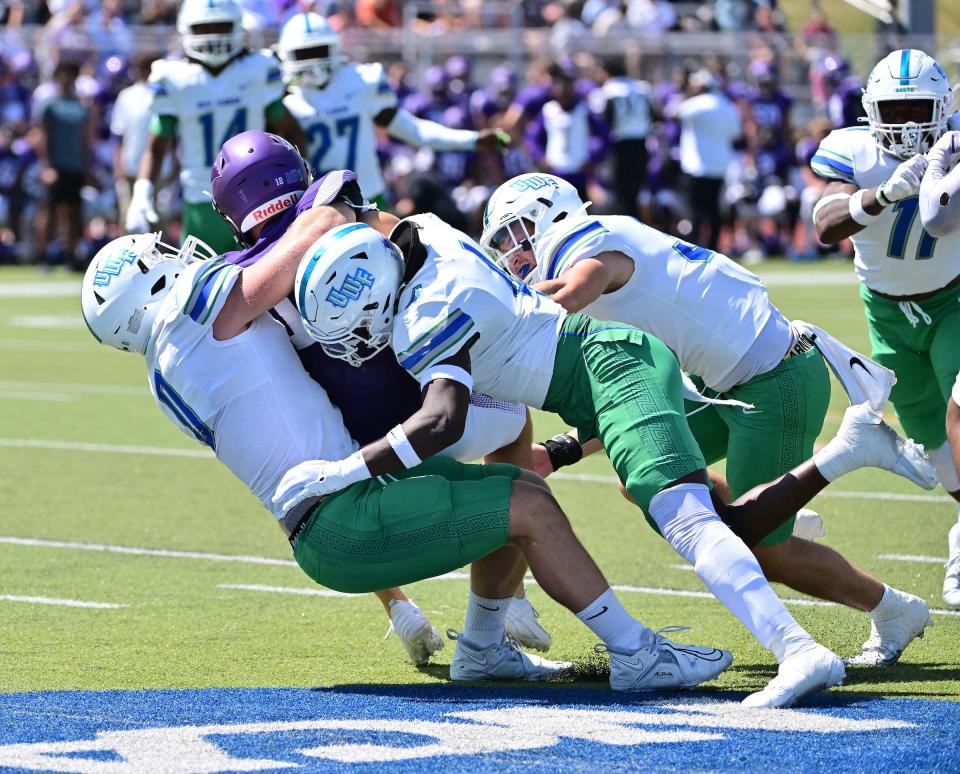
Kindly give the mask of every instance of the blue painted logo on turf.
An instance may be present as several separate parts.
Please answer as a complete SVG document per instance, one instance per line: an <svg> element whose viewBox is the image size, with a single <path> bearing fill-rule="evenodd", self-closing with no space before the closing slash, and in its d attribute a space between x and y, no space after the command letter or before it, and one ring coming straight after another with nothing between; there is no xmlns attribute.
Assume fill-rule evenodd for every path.
<svg viewBox="0 0 960 774"><path fill-rule="evenodd" d="M372 288L376 277L362 268L357 268L353 274L345 277L339 288L330 290L326 298L328 302L339 308L344 308L350 303L359 299L362 292L365 288Z"/></svg>
<svg viewBox="0 0 960 774"><path fill-rule="evenodd" d="M481 771L527 771L538 768L573 768L581 770L690 769L720 771L825 770L863 771L948 768L958 760L955 730L960 724L960 704L941 701L823 699L820 706L790 710L745 710L734 700L718 700L707 694L624 696L590 689L474 689L446 686L370 686L327 689L289 689L69 692L0 695L0 769L86 772L339 770L381 772L386 768L420 772Z"/></svg>

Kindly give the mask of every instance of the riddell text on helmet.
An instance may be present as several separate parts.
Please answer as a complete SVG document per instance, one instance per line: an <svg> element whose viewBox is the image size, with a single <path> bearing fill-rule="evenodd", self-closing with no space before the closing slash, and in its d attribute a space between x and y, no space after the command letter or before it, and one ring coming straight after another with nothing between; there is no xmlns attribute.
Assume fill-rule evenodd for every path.
<svg viewBox="0 0 960 774"><path fill-rule="evenodd" d="M272 199L253 210L244 218L240 228L241 232L245 232L257 224L263 221L271 216L294 206L302 195L302 192L293 192L281 195Z"/></svg>

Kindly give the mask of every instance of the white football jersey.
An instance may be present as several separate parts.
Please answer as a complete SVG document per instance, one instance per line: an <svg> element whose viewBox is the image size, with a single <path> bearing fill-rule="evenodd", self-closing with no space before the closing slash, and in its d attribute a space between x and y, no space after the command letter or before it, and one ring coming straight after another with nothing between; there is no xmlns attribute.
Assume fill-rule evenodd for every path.
<svg viewBox="0 0 960 774"><path fill-rule="evenodd" d="M300 123L308 144L307 163L318 176L335 169L349 169L355 171L365 197L371 199L383 193L385 188L377 155L374 117L386 109L397 107L397 98L381 65L377 63L341 66L323 89L293 87L283 101L287 109Z"/></svg>
<svg viewBox="0 0 960 774"><path fill-rule="evenodd" d="M535 244L538 276L547 280L555 279L580 262L605 251L624 252L636 265L630 279L620 289L604 294L582 310L595 318L629 323L658 337L675 352L683 370L700 376L709 387L722 391L777 366L790 346L791 335L789 324L770 302L762 280L725 256L667 235L627 216L584 216L553 223ZM737 368L749 351L746 367Z"/></svg>
<svg viewBox="0 0 960 774"><path fill-rule="evenodd" d="M473 389L497 399L541 407L552 378L559 332L566 313L559 305L502 272L472 239L429 213L406 219L420 226L419 237L428 254L424 264L403 288L394 324L392 345L401 365L423 385L441 376L461 381L440 364L475 339L470 349Z"/></svg>
<svg viewBox="0 0 960 774"><path fill-rule="evenodd" d="M210 191L210 171L217 152L226 140L246 130L265 130L265 108L280 99L285 91L279 64L268 52L249 52L233 60L219 74L214 75L202 65L185 59L159 60L153 63L148 82L153 93L151 114L155 116L171 116L178 120L178 150L184 201L195 204L211 201L204 191Z"/></svg>
<svg viewBox="0 0 960 774"><path fill-rule="evenodd" d="M884 209L876 221L851 237L855 250L855 267L859 280L869 288L888 295L905 296L933 291L943 287L960 274L960 231L939 239L932 238L923 228L917 213L919 201L918 196L910 196ZM882 151L867 127L853 127L833 131L821 143L811 161L811 169L822 177L854 184L861 188L872 188L886 181L902 161ZM953 116L950 122L953 127L960 126L960 116Z"/></svg>
<svg viewBox="0 0 960 774"><path fill-rule="evenodd" d="M270 501L283 475L292 467L310 459L340 460L358 448L345 429L339 410L332 405L325 392L304 370L283 326L266 314L256 319L247 331L231 339L218 342L213 336L212 325L241 269L220 259L188 265L162 302L145 355L151 392L162 411L181 431L207 445L279 520L283 515Z"/></svg>

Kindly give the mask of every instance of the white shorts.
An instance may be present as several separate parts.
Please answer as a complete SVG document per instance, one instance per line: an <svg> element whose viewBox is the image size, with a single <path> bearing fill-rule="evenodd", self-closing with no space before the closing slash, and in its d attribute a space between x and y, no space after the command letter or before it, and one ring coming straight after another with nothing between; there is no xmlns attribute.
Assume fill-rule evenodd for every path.
<svg viewBox="0 0 960 774"><path fill-rule="evenodd" d="M443 451L443 455L466 463L478 461L483 457L515 441L519 436L525 424L526 418L526 409L524 405L497 400L481 393L471 393L470 401L464 433L460 440Z"/></svg>
<svg viewBox="0 0 960 774"><path fill-rule="evenodd" d="M953 387L951 398L960 407L960 373L958 373L957 379Z"/></svg>

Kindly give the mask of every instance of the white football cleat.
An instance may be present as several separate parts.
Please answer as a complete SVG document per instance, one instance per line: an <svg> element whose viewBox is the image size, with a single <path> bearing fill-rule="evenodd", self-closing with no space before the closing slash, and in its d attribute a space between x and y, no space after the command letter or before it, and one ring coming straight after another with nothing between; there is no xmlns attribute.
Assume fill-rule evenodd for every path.
<svg viewBox="0 0 960 774"><path fill-rule="evenodd" d="M390 634L395 632L398 638L406 650L412 662L416 665L425 665L432 655L444 647L444 643L439 634L417 605L408 600L399 600L391 603L390 609L391 617L391 624L384 639L389 638Z"/></svg>
<svg viewBox="0 0 960 774"><path fill-rule="evenodd" d="M827 648L817 643L812 643L783 661L780 665L777 676L762 690L749 695L742 701L742 706L753 708L787 708L808 695L827 689L841 683L846 676L843 662Z"/></svg>
<svg viewBox="0 0 960 774"><path fill-rule="evenodd" d="M868 403L848 406L836 437L830 443L837 443L849 466L850 471L864 467L875 467L887 470L903 477L925 489L932 490L937 486L938 479L924 452L923 447L912 440L904 438L882 420L881 415L870 408Z"/></svg>
<svg viewBox="0 0 960 774"><path fill-rule="evenodd" d="M811 541L825 536L825 531L823 525L823 521L819 514L808 508L804 508L797 511L792 536Z"/></svg>
<svg viewBox="0 0 960 774"><path fill-rule="evenodd" d="M897 611L895 615L881 621L871 620L871 637L864 643L861 654L844 660L846 665L881 666L892 666L896 664L905 648L917 637L923 637L925 628L933 624L927 602L920 598L894 589L889 589L896 601Z"/></svg>
<svg viewBox="0 0 960 774"><path fill-rule="evenodd" d="M960 608L960 522L956 522L951 528L948 536L949 552L942 592L944 603L952 608Z"/></svg>
<svg viewBox="0 0 960 774"><path fill-rule="evenodd" d="M653 691L691 688L713 679L729 667L733 660L733 654L725 650L688 645L679 645L662 636L661 632L681 631L690 627L667 627L655 633L655 641L652 647L642 648L633 654L621 654L610 650L603 644L595 646L595 652L608 652L610 660L610 685L614 691Z"/></svg>
<svg viewBox="0 0 960 774"><path fill-rule="evenodd" d="M523 598L514 598L509 602L505 623L505 629L507 636L515 639L524 647L541 652L546 652L551 648L552 638L539 622L539 614L526 597Z"/></svg>
<svg viewBox="0 0 960 774"><path fill-rule="evenodd" d="M567 674L573 669L573 664L569 662L552 661L522 652L514 642L505 638L498 643L485 647L479 647L466 640L462 634L453 629L447 629L447 637L457 642L450 668L451 679L455 681L490 680L540 681Z"/></svg>

